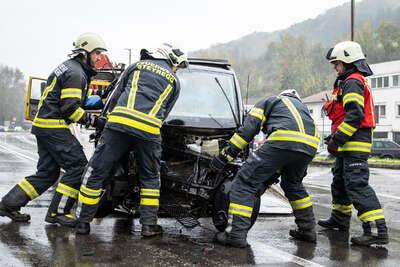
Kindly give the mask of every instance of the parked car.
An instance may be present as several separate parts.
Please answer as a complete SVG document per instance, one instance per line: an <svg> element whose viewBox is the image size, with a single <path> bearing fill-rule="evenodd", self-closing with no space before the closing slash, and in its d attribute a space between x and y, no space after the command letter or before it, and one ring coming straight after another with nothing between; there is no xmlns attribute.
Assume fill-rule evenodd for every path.
<svg viewBox="0 0 400 267"><path fill-rule="evenodd" d="M388 140L374 140L373 143L371 152L371 156L376 156L382 158L400 158L400 145L392 141Z"/></svg>

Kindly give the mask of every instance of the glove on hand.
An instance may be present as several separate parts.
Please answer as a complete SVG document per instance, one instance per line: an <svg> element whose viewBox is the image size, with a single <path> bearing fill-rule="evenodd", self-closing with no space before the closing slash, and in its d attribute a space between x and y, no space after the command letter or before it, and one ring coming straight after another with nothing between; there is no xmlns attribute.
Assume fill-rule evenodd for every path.
<svg viewBox="0 0 400 267"><path fill-rule="evenodd" d="M96 127L97 130L102 131L103 131L104 128L106 123L107 123L107 118L102 116L101 116L97 118L95 127Z"/></svg>
<svg viewBox="0 0 400 267"><path fill-rule="evenodd" d="M217 173L221 172L224 168L228 161L222 154L218 154L218 156L214 156L213 160L210 163L210 168L212 172Z"/></svg>
<svg viewBox="0 0 400 267"><path fill-rule="evenodd" d="M336 156L338 152L338 146L335 142L332 136L333 135L329 135L328 137L324 139L326 141L324 142L327 146L327 148L328 152L334 156Z"/></svg>
<svg viewBox="0 0 400 267"><path fill-rule="evenodd" d="M93 114L88 114L87 120L86 121L85 128L89 128L91 126L96 127L97 122L98 120L98 116Z"/></svg>

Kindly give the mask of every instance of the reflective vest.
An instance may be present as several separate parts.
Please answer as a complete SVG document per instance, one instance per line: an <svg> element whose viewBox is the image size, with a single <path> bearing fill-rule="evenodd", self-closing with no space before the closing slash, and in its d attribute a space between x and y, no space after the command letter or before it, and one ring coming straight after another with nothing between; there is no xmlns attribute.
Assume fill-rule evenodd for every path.
<svg viewBox="0 0 400 267"><path fill-rule="evenodd" d="M343 98L343 92L341 86L334 88L333 95L333 100L327 101L323 106L325 110L326 114L332 122L331 127L331 132L334 133L336 132L339 125L344 121L346 114L344 107ZM365 116L360 128L366 127L370 127L374 128L376 125L375 110L372 96L372 92L370 87L365 78L361 73L356 72L348 76L344 81L351 79L356 79L362 82L364 86L364 104L363 102Z"/></svg>

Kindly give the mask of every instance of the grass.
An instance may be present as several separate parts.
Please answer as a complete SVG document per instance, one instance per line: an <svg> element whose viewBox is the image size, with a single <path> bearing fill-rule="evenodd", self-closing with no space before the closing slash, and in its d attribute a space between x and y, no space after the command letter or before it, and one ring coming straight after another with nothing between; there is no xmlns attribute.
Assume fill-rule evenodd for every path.
<svg viewBox="0 0 400 267"><path fill-rule="evenodd" d="M377 157L372 157L368 159L368 163L381 164L396 165L400 165L400 159L384 159ZM316 155L313 160L315 161L334 162L335 159L334 158L330 159L326 159L326 156L318 155Z"/></svg>

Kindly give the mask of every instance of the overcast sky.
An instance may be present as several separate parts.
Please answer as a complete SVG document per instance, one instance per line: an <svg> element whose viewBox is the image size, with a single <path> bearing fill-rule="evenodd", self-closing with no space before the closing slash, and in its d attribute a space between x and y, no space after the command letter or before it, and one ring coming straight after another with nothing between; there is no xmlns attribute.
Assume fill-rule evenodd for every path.
<svg viewBox="0 0 400 267"><path fill-rule="evenodd" d="M3 0L0 9L0 63L13 67L18 67L25 75L25 79L29 76L40 76L46 78L57 65L66 59L74 41L78 35L84 32L95 32L101 35L107 44L111 61L128 63L128 53L124 48L132 48L132 61L136 61L141 48L152 48L165 41L174 41L188 51L206 48L214 44L226 42L236 39L256 31L268 32L283 29L293 24L310 18L314 18L331 8L342 4L351 0L280 0L276 1L266 0L155 0L138 1L134 0L98 0L94 1L58 0Z"/></svg>

